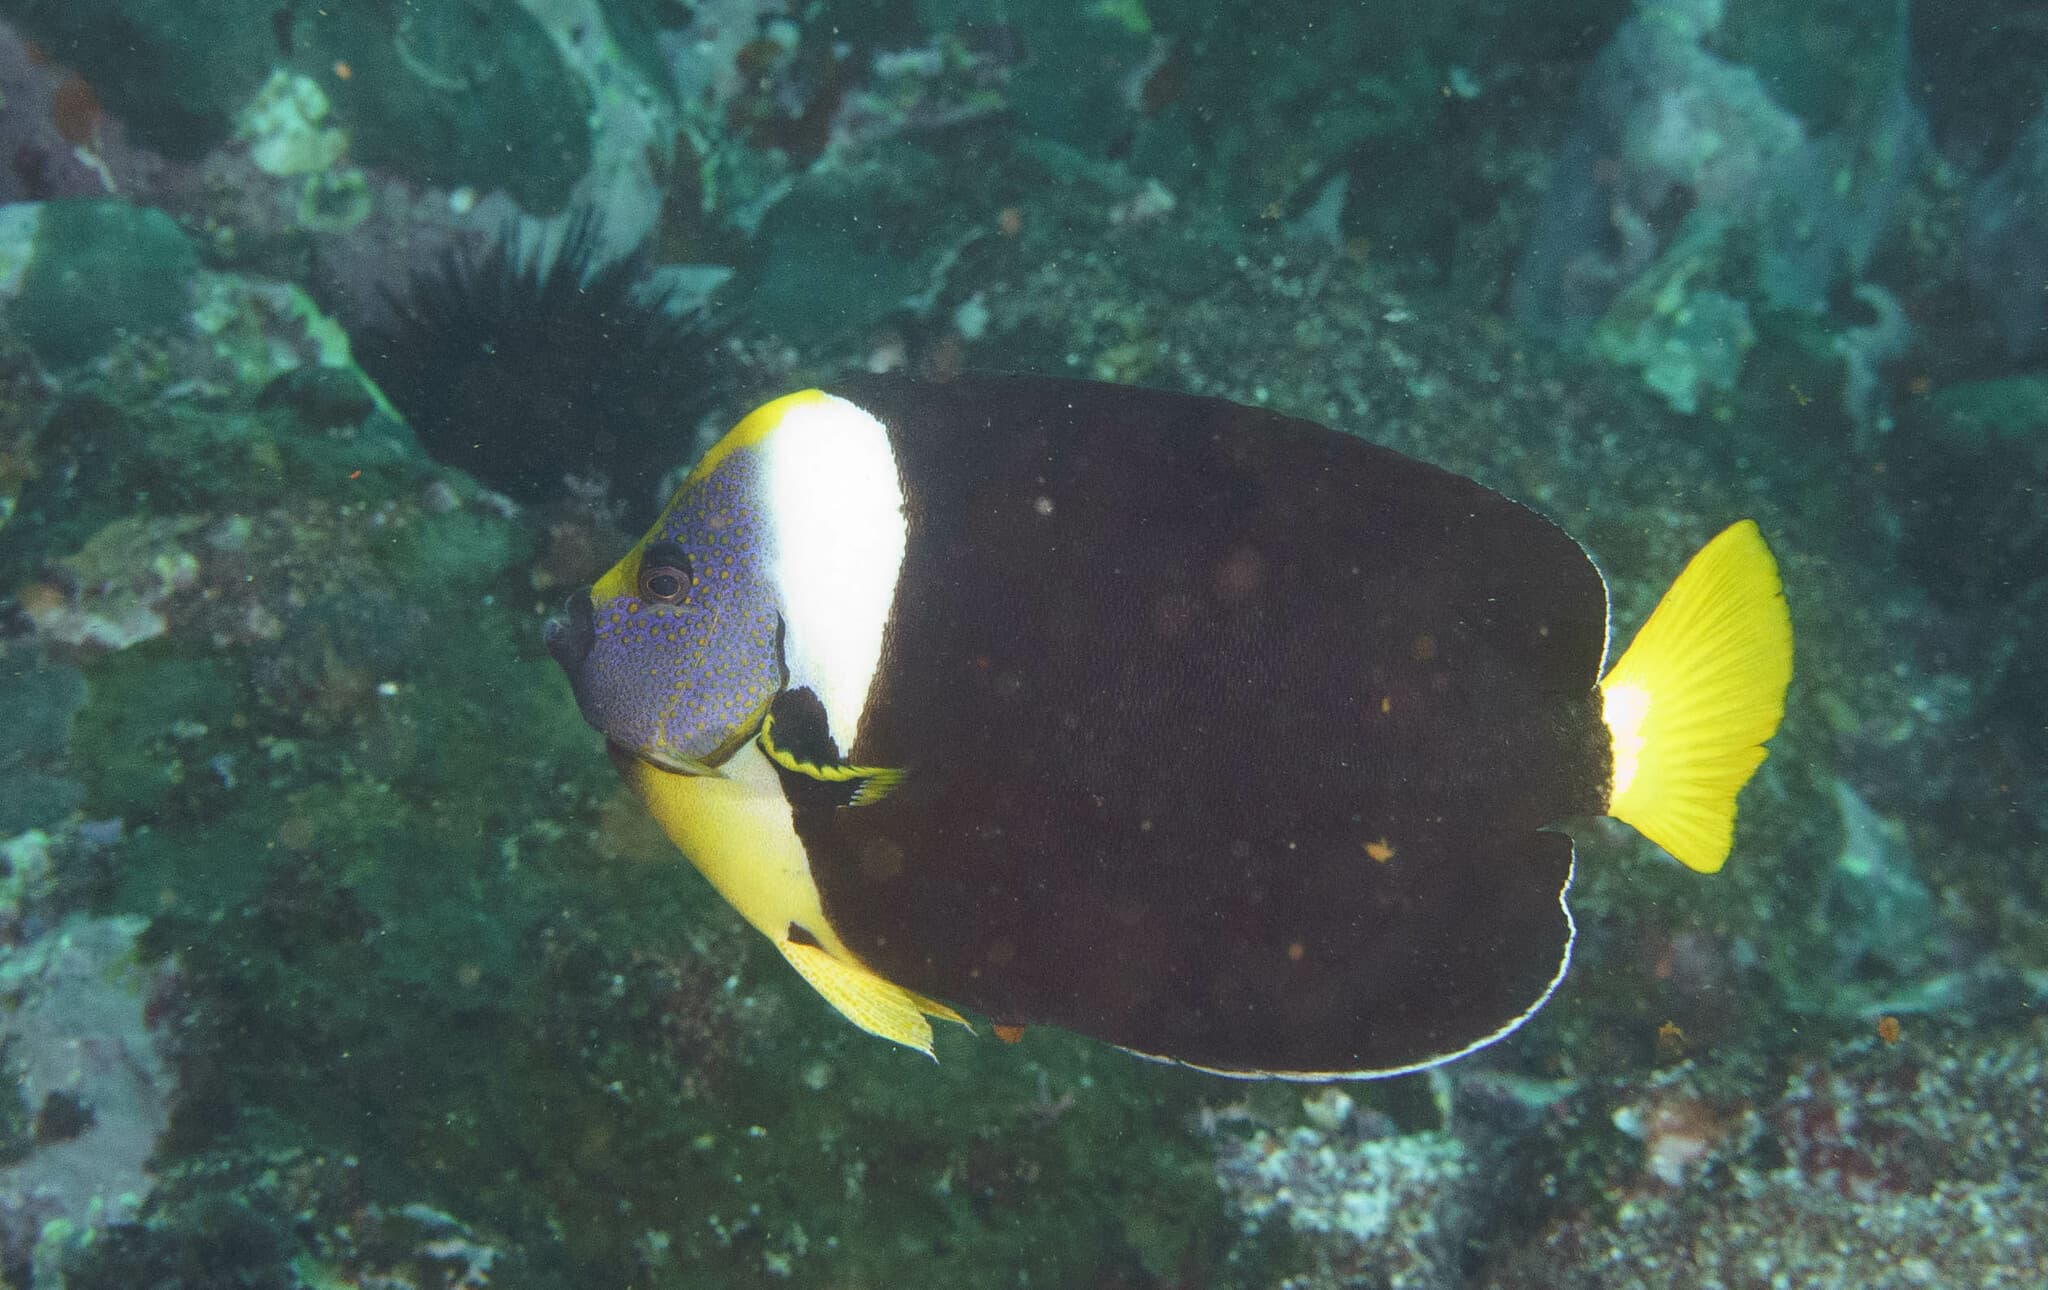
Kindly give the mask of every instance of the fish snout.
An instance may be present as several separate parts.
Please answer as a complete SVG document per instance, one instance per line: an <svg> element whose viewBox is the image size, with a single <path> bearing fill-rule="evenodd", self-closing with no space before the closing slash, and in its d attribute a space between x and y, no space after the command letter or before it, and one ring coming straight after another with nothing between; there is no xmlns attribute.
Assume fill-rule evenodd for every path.
<svg viewBox="0 0 2048 1290"><path fill-rule="evenodd" d="M573 681L580 679L584 664L595 645L594 612L588 593L578 591L571 594L565 601L562 615L548 619L543 626L543 640L547 650Z"/></svg>

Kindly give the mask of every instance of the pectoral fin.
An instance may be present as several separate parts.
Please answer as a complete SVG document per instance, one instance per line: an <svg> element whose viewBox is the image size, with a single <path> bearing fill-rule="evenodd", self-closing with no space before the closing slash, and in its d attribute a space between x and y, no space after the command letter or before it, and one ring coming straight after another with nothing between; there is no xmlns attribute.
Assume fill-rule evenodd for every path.
<svg viewBox="0 0 2048 1290"><path fill-rule="evenodd" d="M849 794L844 804L861 807L881 800L902 783L905 771L895 768L853 765L845 760L832 741L825 725L823 709L809 690L793 690L780 695L761 722L758 740L763 751L780 769L821 784L843 787Z"/></svg>
<svg viewBox="0 0 2048 1290"><path fill-rule="evenodd" d="M896 985L861 966L841 959L819 946L788 937L775 942L786 959L825 1000L860 1029L933 1057L933 1032L926 1016L969 1025L958 1013L940 1003Z"/></svg>

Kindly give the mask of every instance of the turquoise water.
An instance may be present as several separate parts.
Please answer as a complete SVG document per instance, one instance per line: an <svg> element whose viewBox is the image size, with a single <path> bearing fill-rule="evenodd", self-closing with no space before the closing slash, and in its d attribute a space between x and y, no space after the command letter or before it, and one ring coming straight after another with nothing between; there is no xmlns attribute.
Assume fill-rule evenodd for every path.
<svg viewBox="0 0 2048 1290"><path fill-rule="evenodd" d="M2048 994L2048 678L2038 657L2048 562L2048 25L2023 0L1621 0L1216 4L638 0L0 0L0 1063L0 1277L32 1287L1196 1287L2037 1286L2048 1282L2043 996ZM686 466L751 409L780 394L873 371L937 381L980 370L1077 377L1219 397L1314 420L1479 480L1569 531L1605 572L1618 647L1704 540L1750 516L1777 552L1798 644L1785 720L1742 804L1727 868L1696 875L1620 824L1577 819L1572 969L1528 1024L1463 1060L1382 1081L1244 1082L1146 1061L1051 1025L938 1027L933 1061L850 1026L687 864L615 772L543 641L543 622L631 547Z"/></svg>

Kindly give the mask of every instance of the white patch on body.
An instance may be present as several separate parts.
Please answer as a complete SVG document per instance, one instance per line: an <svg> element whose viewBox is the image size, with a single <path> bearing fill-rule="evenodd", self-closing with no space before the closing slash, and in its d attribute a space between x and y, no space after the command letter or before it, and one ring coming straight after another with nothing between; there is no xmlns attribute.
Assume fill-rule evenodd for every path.
<svg viewBox="0 0 2048 1290"><path fill-rule="evenodd" d="M845 399L831 396L793 406L764 442L764 486L774 538L773 571L782 598L790 688L809 686L823 703L831 736L843 756L852 749L880 657L906 545L905 498L886 430L874 416Z"/></svg>

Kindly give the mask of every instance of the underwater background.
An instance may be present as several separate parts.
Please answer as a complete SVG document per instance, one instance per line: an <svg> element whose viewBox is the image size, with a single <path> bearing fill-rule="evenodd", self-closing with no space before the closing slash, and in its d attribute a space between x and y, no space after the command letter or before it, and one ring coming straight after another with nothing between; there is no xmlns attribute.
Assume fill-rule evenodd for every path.
<svg viewBox="0 0 2048 1290"><path fill-rule="evenodd" d="M1266 0L0 0L0 1063L0 1277L8 1287L1352 1287L2015 1286L2048 1285L2048 655L2048 12L2035 0ZM614 774L540 640L542 618L619 556L660 505L664 480L757 402L848 371L1035 370L1215 394L1312 418L1479 479L1555 519L1601 562L1625 639L1690 552L1730 520L1754 515L1781 559L1800 652L1785 726L1747 794L1729 868L1696 876L1617 824L1580 829L1576 964L1550 1006L1504 1042L1439 1071L1360 1085L1247 1084L1148 1063L1058 1031L940 1036L937 1065L848 1027L683 863Z"/></svg>

